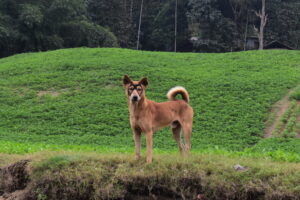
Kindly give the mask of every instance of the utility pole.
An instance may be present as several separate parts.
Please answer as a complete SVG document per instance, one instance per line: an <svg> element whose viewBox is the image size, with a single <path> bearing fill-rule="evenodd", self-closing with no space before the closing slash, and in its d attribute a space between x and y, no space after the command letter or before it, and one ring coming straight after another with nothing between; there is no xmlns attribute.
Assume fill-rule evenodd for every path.
<svg viewBox="0 0 300 200"><path fill-rule="evenodd" d="M178 4L178 0L174 0L176 1L175 6L175 31L174 36L175 34L174 41L174 51L177 52L177 16Z"/></svg>
<svg viewBox="0 0 300 200"><path fill-rule="evenodd" d="M244 51L246 51L247 41L248 27L249 20L248 9L247 10L247 16L246 25L244 39Z"/></svg>
<svg viewBox="0 0 300 200"><path fill-rule="evenodd" d="M138 33L137 46L137 50L139 50L140 36L141 23L142 19L143 5L143 0L141 2L140 16L139 21Z"/></svg>

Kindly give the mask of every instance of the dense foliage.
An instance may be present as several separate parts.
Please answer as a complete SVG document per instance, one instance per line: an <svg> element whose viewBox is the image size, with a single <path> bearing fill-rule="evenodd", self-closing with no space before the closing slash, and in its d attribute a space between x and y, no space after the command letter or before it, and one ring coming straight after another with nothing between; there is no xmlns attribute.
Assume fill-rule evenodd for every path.
<svg viewBox="0 0 300 200"><path fill-rule="evenodd" d="M62 48L84 46L92 47L119 46L129 48L135 48L137 43L138 26L140 14L141 0L40 0L0 0L0 56L5 56L21 52L40 51ZM255 37L254 25L258 26L259 20L254 11L258 11L261 6L261 0L178 0L178 9L177 51L184 51L219 52L245 50L248 37ZM145 50L174 51L175 10L175 0L148 0L144 1L142 17L140 47ZM277 40L294 48L300 48L300 4L298 0L275 0L266 2L268 18L267 25L265 29L265 43Z"/></svg>
<svg viewBox="0 0 300 200"><path fill-rule="evenodd" d="M0 3L0 56L5 56L20 52L35 51L42 51L61 48L66 48L82 46L97 47L111 47L118 46L118 42L113 33L88 19L86 5L84 0L52 0L48 1L26 0L2 0Z"/></svg>
<svg viewBox="0 0 300 200"><path fill-rule="evenodd" d="M135 80L147 75L150 83L147 93L148 98L159 102L166 101L165 93L173 86L180 85L186 87L190 94L191 104L195 111L192 141L192 149L196 151L208 149L224 149L230 151L241 151L263 141L263 130L271 108L273 104L298 84L300 72L300 51L250 51L239 53L215 54L176 53L161 53L116 49L98 49L81 48L40 53L22 54L0 60L0 134L1 152L16 152L37 151L44 148L49 149L84 149L90 151L120 151L133 148L132 133L129 124L129 116L125 94L121 81L123 74L127 73ZM283 150L300 154L299 139L286 138L286 140L269 140L255 149L259 152L270 151L275 151L284 146ZM155 133L153 147L157 150L177 150L176 144L172 137L170 130L167 128ZM274 145L277 141L282 145Z"/></svg>

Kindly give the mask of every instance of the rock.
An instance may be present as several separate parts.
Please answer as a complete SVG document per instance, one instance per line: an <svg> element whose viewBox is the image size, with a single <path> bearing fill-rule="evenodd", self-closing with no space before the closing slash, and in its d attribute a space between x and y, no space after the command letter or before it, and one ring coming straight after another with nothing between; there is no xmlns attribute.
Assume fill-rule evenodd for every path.
<svg viewBox="0 0 300 200"><path fill-rule="evenodd" d="M244 171L248 169L248 167L245 167L238 164L236 164L236 166L235 164L233 168L237 171Z"/></svg>

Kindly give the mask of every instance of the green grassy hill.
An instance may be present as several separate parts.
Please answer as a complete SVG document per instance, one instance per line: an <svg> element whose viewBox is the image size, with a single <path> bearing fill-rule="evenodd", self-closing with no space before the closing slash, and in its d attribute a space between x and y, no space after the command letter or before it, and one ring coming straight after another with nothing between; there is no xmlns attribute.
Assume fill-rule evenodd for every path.
<svg viewBox="0 0 300 200"><path fill-rule="evenodd" d="M280 99L292 88L296 87L300 81L300 51L251 51L235 53L213 54L146 52L121 49L102 49L78 48L39 53L28 53L0 59L0 152L7 153L24 153L50 149L85 151L131 151L133 147L132 133L129 124L129 116L125 94L121 81L123 75L127 74L135 80L146 76L150 79L146 97L159 102L166 101L166 92L172 87L178 85L184 86L190 94L191 104L195 112L192 140L192 151L209 151L213 149L217 151L265 152L280 151L295 154L300 162L300 140L293 138L279 138L263 139L263 130L273 104ZM155 151L177 151L177 145L172 138L171 131L167 128L156 133L154 139L154 145Z"/></svg>

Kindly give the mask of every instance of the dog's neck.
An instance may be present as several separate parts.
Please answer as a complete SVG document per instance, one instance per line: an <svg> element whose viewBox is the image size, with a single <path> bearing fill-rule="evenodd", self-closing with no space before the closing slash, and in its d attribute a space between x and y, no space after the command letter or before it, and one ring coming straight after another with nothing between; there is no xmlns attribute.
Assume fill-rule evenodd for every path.
<svg viewBox="0 0 300 200"><path fill-rule="evenodd" d="M141 100L140 99L137 103L133 103L129 100L128 99L129 112L134 116L138 115L139 111L145 109L146 106L147 108L147 101L146 97L142 97Z"/></svg>

